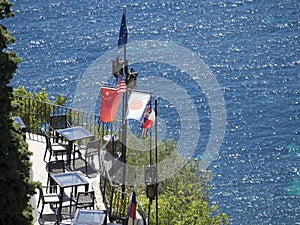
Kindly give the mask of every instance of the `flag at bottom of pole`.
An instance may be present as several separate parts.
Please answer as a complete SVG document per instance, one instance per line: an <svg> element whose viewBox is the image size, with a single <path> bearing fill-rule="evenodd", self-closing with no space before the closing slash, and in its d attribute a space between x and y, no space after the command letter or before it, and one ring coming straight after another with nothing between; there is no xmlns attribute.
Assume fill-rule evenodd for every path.
<svg viewBox="0 0 300 225"><path fill-rule="evenodd" d="M136 209L137 203L136 198L136 194L135 187L132 194L132 196L129 207L128 212L128 216L134 220L136 219Z"/></svg>

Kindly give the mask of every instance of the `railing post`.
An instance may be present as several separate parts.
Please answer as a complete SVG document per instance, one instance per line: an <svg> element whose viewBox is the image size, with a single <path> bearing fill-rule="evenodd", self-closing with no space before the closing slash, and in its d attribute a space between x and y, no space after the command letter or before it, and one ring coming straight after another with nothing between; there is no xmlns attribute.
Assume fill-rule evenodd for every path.
<svg viewBox="0 0 300 225"><path fill-rule="evenodd" d="M109 219L112 220L112 206L113 202L114 190L116 188L112 187L111 188L111 196L109 206L110 207L109 212Z"/></svg>
<svg viewBox="0 0 300 225"><path fill-rule="evenodd" d="M31 125L31 99L28 99L28 106L29 104L28 110L29 110L27 114L28 116L28 124L29 122L28 126L31 134L32 130Z"/></svg>

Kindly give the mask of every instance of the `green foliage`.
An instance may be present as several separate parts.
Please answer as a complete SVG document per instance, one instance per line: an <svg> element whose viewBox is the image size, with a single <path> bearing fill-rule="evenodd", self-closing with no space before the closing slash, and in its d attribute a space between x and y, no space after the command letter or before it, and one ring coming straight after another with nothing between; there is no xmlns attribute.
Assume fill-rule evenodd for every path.
<svg viewBox="0 0 300 225"><path fill-rule="evenodd" d="M220 213L217 205L211 205L209 201L209 192L210 188L209 183L211 179L211 174L207 171L200 171L199 168L200 162L188 162L176 175L170 178L159 185L158 207L158 224L171 225L189 225L193 224L198 225L205 225L210 224L215 225L228 224L229 218L227 215ZM156 215L154 202L150 202L151 216L150 224L155 224ZM138 202L139 201L143 202L143 208L147 208L148 200L139 196Z"/></svg>
<svg viewBox="0 0 300 225"><path fill-rule="evenodd" d="M24 87L20 86L13 92L15 96L24 96L21 98L16 97L13 102L14 110L13 114L16 115L20 116L25 123L28 129L28 130L33 131L38 134L40 133L40 128L42 123L46 121L50 114L51 110L51 106L49 105L44 104L43 102L45 102L49 103L51 101L48 99L48 95L46 92L44 88L38 93L34 92L35 93L27 92ZM34 99L38 101L32 101L29 99Z"/></svg>
<svg viewBox="0 0 300 225"><path fill-rule="evenodd" d="M32 97L32 93L31 92L27 92L25 88L23 86L19 86L14 92L15 95L21 96L25 97L30 98Z"/></svg>
<svg viewBox="0 0 300 225"><path fill-rule="evenodd" d="M67 96L62 96L59 92L58 95L56 97L54 104L62 106L64 106L68 99Z"/></svg>
<svg viewBox="0 0 300 225"><path fill-rule="evenodd" d="M13 5L14 4L7 0L1 0L0 3L0 10L1 14L0 17L1 21L2 19L15 16L11 9L11 8Z"/></svg>
<svg viewBox="0 0 300 225"><path fill-rule="evenodd" d="M39 93L35 92L33 93L27 92L25 88L20 85L13 93L15 97L15 101L13 102L14 110L14 115L18 115L22 117L23 121L28 125L28 129L33 132L39 134L41 133L41 124L49 121L50 114L59 106L63 106L67 100L67 97L62 96L59 94L57 95L56 100L54 104L50 104L49 98L45 88L43 88ZM44 104L48 102L49 104Z"/></svg>
<svg viewBox="0 0 300 225"><path fill-rule="evenodd" d="M178 170L176 174L168 179L160 183L158 187L159 198L158 224L171 225L183 225L187 224L204 225L211 224L215 225L228 224L229 218L228 216L219 212L217 205L211 205L209 201L210 182L212 175L208 170L201 170L201 161L191 160L188 162L180 156L180 154L176 153L177 146L175 142L171 140L160 143L158 147L158 162L171 157L173 162L171 166L175 168L165 168L163 165L158 167L158 175L167 177L165 173L174 169ZM127 162L131 165L142 167L149 164L149 160L150 156L149 151L144 151L128 149ZM145 188L138 188L137 200L142 203L144 209L148 209L149 200L145 196ZM151 208L150 224L155 224L155 202L150 202ZM143 140L149 143L148 144L144 143L145 150L150 148L149 140ZM152 150L152 164L155 164L154 157L154 150ZM179 171L178 168L180 165L184 165ZM154 143L150 144L153 148ZM135 140L134 138L130 138L130 140Z"/></svg>
<svg viewBox="0 0 300 225"><path fill-rule="evenodd" d="M25 97L29 99L31 99L48 103L50 103L49 96L45 88L42 88L42 89L39 93L37 92L32 93L32 92L26 90L23 86L20 86L14 90L13 94L17 96L20 96ZM58 93L54 102L52 103L55 105L64 106L68 99L67 96L63 96L59 93Z"/></svg>
<svg viewBox="0 0 300 225"><path fill-rule="evenodd" d="M228 216L219 213L217 205L210 205L209 200L209 193L210 187L208 183L211 179L211 174L207 171L201 171L199 170L201 162L194 161L190 161L173 177L172 177L162 184L161 193L159 196L159 200L162 205L159 211L159 219L163 219L160 224L176 224L180 225L187 224L215 224L228 224Z"/></svg>
<svg viewBox="0 0 300 225"><path fill-rule="evenodd" d="M30 179L30 171L31 167L30 158L31 153L28 149L28 146L24 139L20 126L14 124L11 118L12 104L12 88L8 86L16 70L18 65L22 61L17 56L15 52L11 52L7 50L7 46L15 41L15 39L7 30L4 26L0 25L0 46L1 50L0 55L0 100L1 104L0 111L0 140L0 169L2 172L0 175L0 224L23 224L21 225L31 224L33 219L32 208L29 203L30 196L33 195L37 184ZM13 4L6 0L0 0L0 9L1 13L0 20L14 15L10 8Z"/></svg>
<svg viewBox="0 0 300 225"><path fill-rule="evenodd" d="M155 147L154 149L155 144L153 138L148 137L144 139L139 139L133 134L131 135L134 135L126 138L131 141L128 145L127 158L127 164L138 167L150 165L150 160L152 165L155 163ZM174 153L177 146L177 145L174 141L170 140L165 140L165 141L159 144L158 147L158 164L161 160L162 161L172 153ZM130 148L130 146L134 146L134 148ZM150 154L151 155L151 161L150 159Z"/></svg>
<svg viewBox="0 0 300 225"><path fill-rule="evenodd" d="M49 104L50 101L48 97L48 93L46 92L45 88L41 88L43 89L38 93L34 92L31 98L35 100L46 102L48 102Z"/></svg>

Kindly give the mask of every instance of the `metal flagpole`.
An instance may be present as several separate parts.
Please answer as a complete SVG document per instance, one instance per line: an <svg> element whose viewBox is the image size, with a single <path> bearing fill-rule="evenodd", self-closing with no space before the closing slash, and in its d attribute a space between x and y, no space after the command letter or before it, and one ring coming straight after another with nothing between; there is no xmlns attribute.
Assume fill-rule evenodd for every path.
<svg viewBox="0 0 300 225"><path fill-rule="evenodd" d="M126 47L127 43L125 43L124 46L124 60L125 66L127 66L126 63ZM126 6L123 7L123 12L126 19Z"/></svg>
<svg viewBox="0 0 300 225"><path fill-rule="evenodd" d="M158 102L157 98L155 101L155 119L155 158L156 168L155 172L156 174L155 178L156 186L155 190L156 192L156 225L158 225L158 170L158 155L157 138L157 126L158 122L157 120L158 110L157 108Z"/></svg>
<svg viewBox="0 0 300 225"><path fill-rule="evenodd" d="M123 96L122 115L122 123L123 127L122 132L122 153L123 169L123 173L122 190L123 194L122 195L122 199L124 199L126 197L124 196L125 190L126 170L126 142L127 134L126 136L127 130L127 121L125 117L125 114L127 110L127 100L128 92L127 89ZM124 50L124 68L123 72L127 73L126 72L125 70L126 64L126 44L128 43L125 43L123 48ZM124 6L123 9L124 15L126 19L126 6ZM125 75L126 77L126 74Z"/></svg>
<svg viewBox="0 0 300 225"><path fill-rule="evenodd" d="M150 164L152 167L152 144L151 146L152 139L152 135L151 128L149 132L150 132L149 142L150 148L149 147L150 153L149 151L150 157ZM149 117L150 113L151 115L152 109L152 103L151 105L152 101L152 98L150 94L150 101L149 99L150 103L150 109L148 117Z"/></svg>

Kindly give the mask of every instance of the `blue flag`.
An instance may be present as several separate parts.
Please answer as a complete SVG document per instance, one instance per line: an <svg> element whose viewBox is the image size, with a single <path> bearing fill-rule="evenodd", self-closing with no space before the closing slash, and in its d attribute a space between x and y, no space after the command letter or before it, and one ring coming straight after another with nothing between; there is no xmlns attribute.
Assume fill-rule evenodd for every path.
<svg viewBox="0 0 300 225"><path fill-rule="evenodd" d="M118 47L120 47L126 44L127 44L127 33L128 35L127 30L125 16L124 12L123 14L119 33Z"/></svg>

